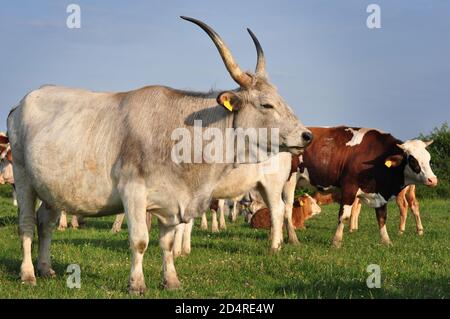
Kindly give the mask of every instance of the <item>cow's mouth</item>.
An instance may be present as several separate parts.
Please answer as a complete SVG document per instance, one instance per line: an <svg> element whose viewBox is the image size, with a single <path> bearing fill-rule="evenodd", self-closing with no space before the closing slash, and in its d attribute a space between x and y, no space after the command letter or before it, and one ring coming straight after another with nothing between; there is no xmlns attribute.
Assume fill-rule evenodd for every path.
<svg viewBox="0 0 450 319"><path fill-rule="evenodd" d="M295 146L287 146L286 145L285 150L295 155L299 155L303 153L305 149L305 147Z"/></svg>

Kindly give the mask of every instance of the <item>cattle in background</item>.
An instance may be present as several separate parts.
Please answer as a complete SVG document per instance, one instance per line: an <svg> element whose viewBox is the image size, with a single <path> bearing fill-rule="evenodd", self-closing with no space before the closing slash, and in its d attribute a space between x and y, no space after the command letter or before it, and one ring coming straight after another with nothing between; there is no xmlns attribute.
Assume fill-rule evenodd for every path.
<svg viewBox="0 0 450 319"><path fill-rule="evenodd" d="M125 213L121 213L123 214L117 214L111 230L112 233L117 233L121 231L122 224L124 220L125 216ZM147 211L146 216L146 224L149 232L151 230L152 222L152 216L151 212Z"/></svg>
<svg viewBox="0 0 450 319"><path fill-rule="evenodd" d="M305 221L318 214L322 211L316 200L309 195L305 194L296 199L293 205L292 216L292 223L295 229L305 229ZM263 229L271 229L270 212L268 208L262 208L252 215L250 222L250 226L254 228Z"/></svg>
<svg viewBox="0 0 450 319"><path fill-rule="evenodd" d="M419 203L416 197L415 192L415 185L410 185L403 188L400 192L396 197L396 202L399 208L400 213L399 234L403 234L405 230L408 208L410 208L415 218L416 226L416 230L418 235L423 235L423 231L424 231L420 216ZM361 208L361 202L358 196L353 204L350 220L349 232L353 232L358 229L358 224L359 216Z"/></svg>
<svg viewBox="0 0 450 319"><path fill-rule="evenodd" d="M17 207L17 203L16 194L14 180L12 158L12 154L8 138L4 132L0 132L0 185L5 184L10 184L13 188L12 192L13 200L13 205Z"/></svg>
<svg viewBox="0 0 450 319"><path fill-rule="evenodd" d="M44 86L27 94L10 113L7 126L14 160L14 174L19 205L19 226L23 256L21 268L21 281L34 285L36 281L31 250L36 224L38 228L39 247L37 268L43 277L53 277L55 273L51 266L50 249L52 229L61 210L87 216L116 214L125 210L128 219L129 239L132 254L129 287L130 293L143 293L146 289L142 265L143 257L148 245L148 233L144 213L149 210L159 218L160 244L163 257L163 283L166 288L177 288L181 285L175 269L172 249L176 225L186 223L208 208L213 190L223 177L237 163L196 163L191 157L191 162L179 163L172 159L172 150L177 143L172 134L181 130L194 135L194 120L202 121L203 127L213 128L223 136L231 129L277 129L280 150L298 154L311 141L311 133L299 120L271 83L265 70L265 61L262 49L254 34L249 30L258 54L255 74L244 72L235 61L230 51L218 34L203 22L190 18L183 18L201 27L214 42L230 75L240 87L229 91L203 93L183 91L161 86L149 86L128 92L116 93L93 92L56 86ZM282 221L275 223L271 247L277 251L281 244ZM266 143L251 142L237 152L247 154L251 146L267 154ZM46 204L40 206L36 219L35 205L36 195Z"/></svg>
<svg viewBox="0 0 450 319"><path fill-rule="evenodd" d="M84 216L79 216L72 214L71 222L70 223L73 229L77 229L83 226L87 223L86 222L83 217ZM64 231L68 227L67 218L67 213L63 211L62 210L59 220L57 229L60 231Z"/></svg>
<svg viewBox="0 0 450 319"><path fill-rule="evenodd" d="M334 247L340 247L342 242L344 226L344 221L351 216L352 205L356 197L366 204L375 209L382 243L391 244L386 228L387 210L387 202L399 194L405 186L413 184L423 184L429 186L436 186L438 181L430 166L430 155L426 148L433 141L425 142L418 140L410 140L403 142L395 138L390 134L381 132L375 129L347 127L342 126L331 128L308 128L314 133L314 139L302 156L303 160L299 167L300 185L310 184L321 190L325 190L337 187L341 189L341 197L337 229L333 241ZM291 183L291 187L295 187L295 183Z"/></svg>

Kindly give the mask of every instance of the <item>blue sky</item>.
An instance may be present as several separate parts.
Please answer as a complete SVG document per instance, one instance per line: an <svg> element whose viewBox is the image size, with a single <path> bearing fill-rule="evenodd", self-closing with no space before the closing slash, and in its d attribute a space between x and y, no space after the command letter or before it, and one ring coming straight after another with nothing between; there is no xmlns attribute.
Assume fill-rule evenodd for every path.
<svg viewBox="0 0 450 319"><path fill-rule="evenodd" d="M441 0L403 1L365 1L361 0L331 1L313 0L303 1L106 1L1 1L0 7L0 130L6 130L6 117L11 107L17 104L27 92L47 83L84 88L100 91L125 91L151 84L162 84L177 88L201 91L211 89L230 89L236 86L227 73L215 48L205 33L195 25L180 19L181 14L204 20L224 38L242 68L253 70L256 62L255 49L245 28L250 27L257 35L266 53L267 67L271 80L306 125L347 125L379 128L403 139L415 137L421 132L426 133L450 119L450 1ZM66 24L66 8L71 2L81 5L81 29L67 29ZM371 2L381 6L381 29L367 29L366 24L366 8Z"/></svg>

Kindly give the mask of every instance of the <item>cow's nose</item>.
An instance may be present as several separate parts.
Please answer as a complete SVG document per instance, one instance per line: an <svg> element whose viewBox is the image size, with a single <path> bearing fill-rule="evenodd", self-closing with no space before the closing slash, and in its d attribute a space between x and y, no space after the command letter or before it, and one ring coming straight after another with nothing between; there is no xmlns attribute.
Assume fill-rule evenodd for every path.
<svg viewBox="0 0 450 319"><path fill-rule="evenodd" d="M307 131L306 131L304 132L303 132L301 136L302 136L303 141L307 144L310 144L313 138L313 134L311 132Z"/></svg>
<svg viewBox="0 0 450 319"><path fill-rule="evenodd" d="M433 186L431 187L437 186L438 182L438 181L437 177L431 177L433 178L428 178L427 182L427 186Z"/></svg>

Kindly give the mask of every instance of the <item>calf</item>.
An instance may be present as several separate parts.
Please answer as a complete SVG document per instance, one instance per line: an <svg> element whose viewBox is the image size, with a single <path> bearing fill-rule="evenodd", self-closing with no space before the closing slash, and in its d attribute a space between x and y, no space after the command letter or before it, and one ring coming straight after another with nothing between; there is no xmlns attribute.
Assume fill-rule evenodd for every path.
<svg viewBox="0 0 450 319"><path fill-rule="evenodd" d="M321 212L321 207L317 204L316 200L307 194L305 194L297 198L293 205L292 216L292 223L295 229L305 229L305 221L318 214ZM262 208L252 215L250 222L251 227L255 228L264 229L271 229L270 212L268 208Z"/></svg>
<svg viewBox="0 0 450 319"><path fill-rule="evenodd" d="M409 185L404 188L396 197L396 201L400 211L400 215L399 234L403 234L405 230L406 220L407 216L408 208L410 208L415 218L416 226L416 230L418 235L423 235L423 228L420 216L419 207L419 203L415 195L415 185ZM359 198L356 198L353 204L351 216L350 221L350 227L349 231L352 232L358 229L358 221L361 208L361 203Z"/></svg>
<svg viewBox="0 0 450 319"><path fill-rule="evenodd" d="M381 237L382 243L391 244L386 228L387 210L387 201L399 194L406 185L421 183L428 186L436 186L438 181L430 166L430 155L426 149L433 141L425 142L418 140L410 140L403 142L395 138L390 134L381 132L375 129L347 127L342 126L330 128L310 128L315 138L303 154L303 160L299 167L301 183L313 185L320 190L326 190L337 186L341 191L341 198L337 229L333 241L334 247L340 247L342 242L344 226L344 221L350 217L353 203L356 197L371 207L375 209Z"/></svg>

